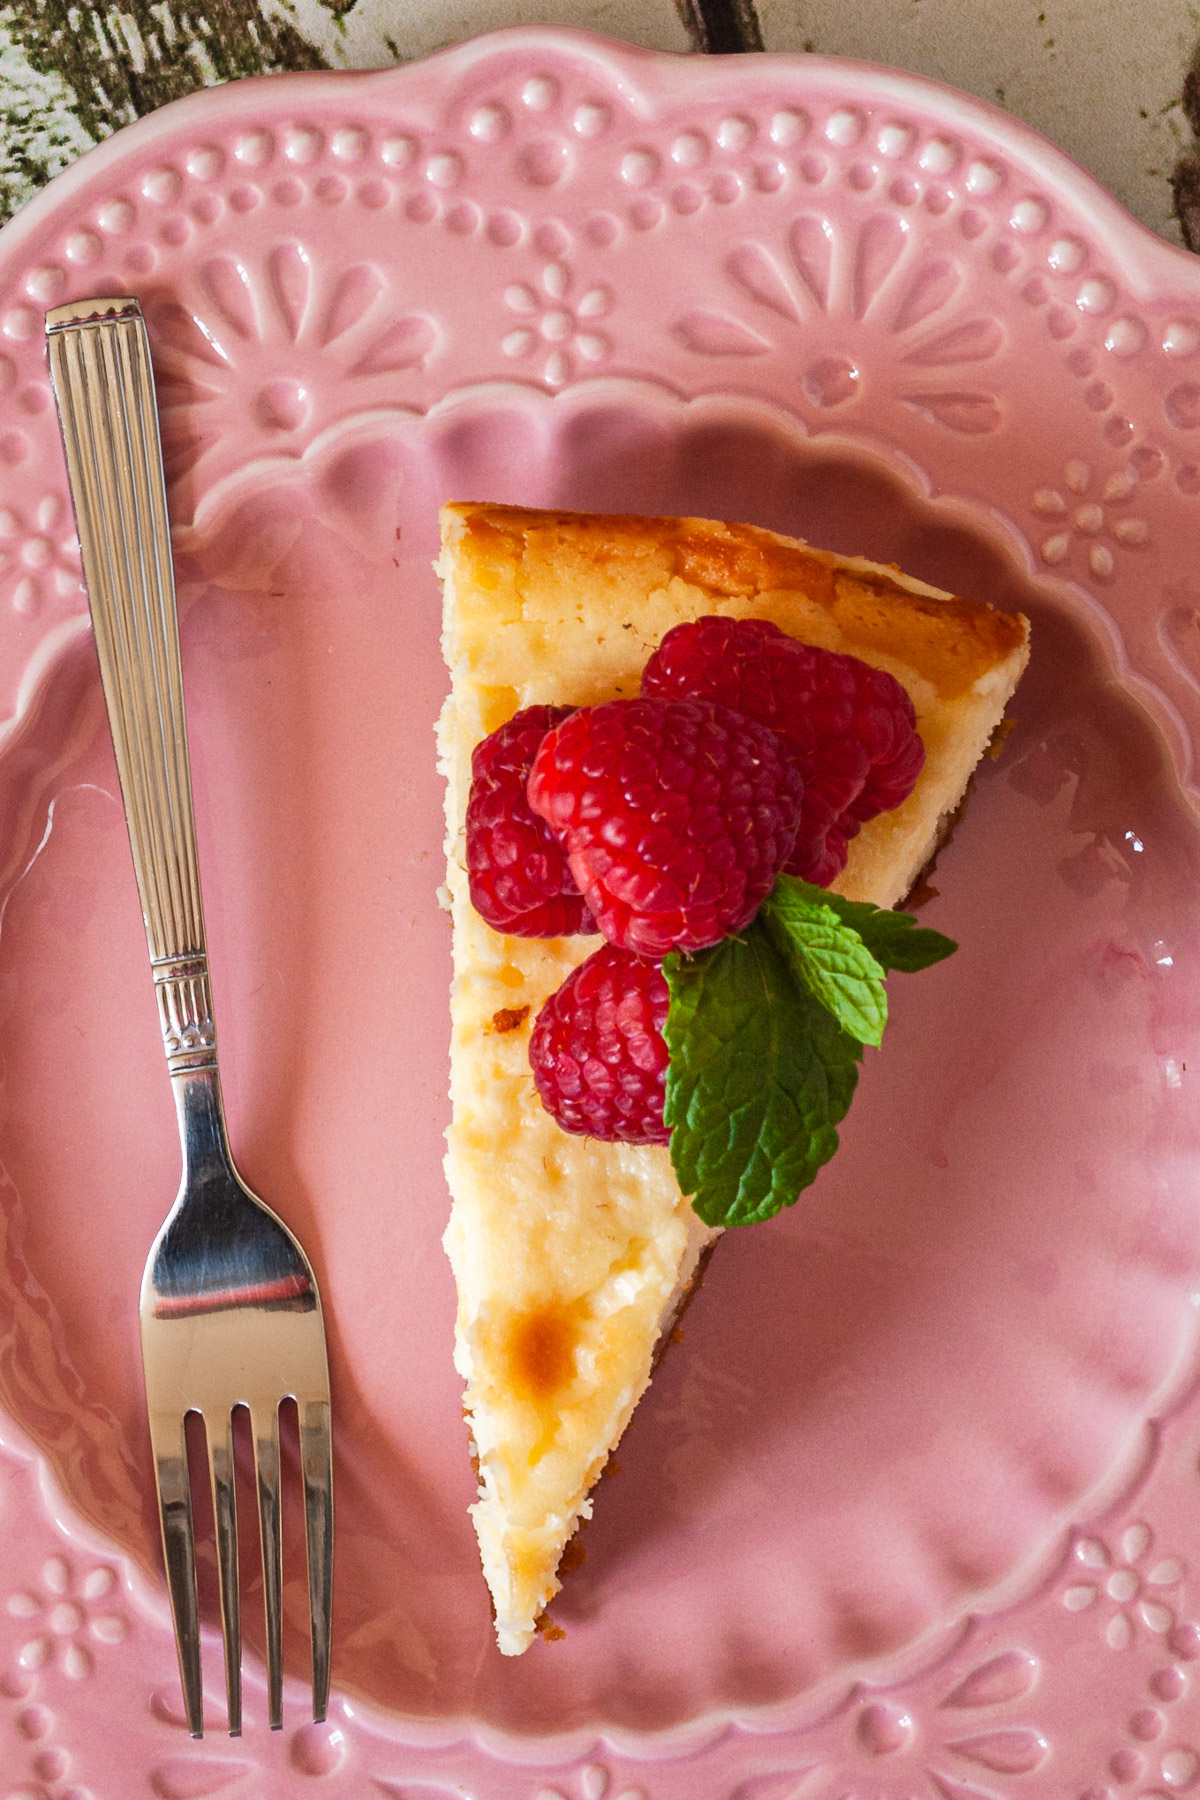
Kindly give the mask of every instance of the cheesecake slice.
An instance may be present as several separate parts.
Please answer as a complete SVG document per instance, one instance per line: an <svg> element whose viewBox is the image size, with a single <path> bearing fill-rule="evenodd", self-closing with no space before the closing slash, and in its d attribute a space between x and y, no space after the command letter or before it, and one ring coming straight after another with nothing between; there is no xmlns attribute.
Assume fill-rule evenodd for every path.
<svg viewBox="0 0 1200 1800"><path fill-rule="evenodd" d="M472 1510L502 1653L524 1652L553 1593L564 1546L591 1509L590 1493L650 1378L654 1359L715 1237L679 1193L667 1149L568 1136L540 1106L527 1059L529 1031L543 1001L599 942L593 937L545 940L501 936L471 908L463 851L472 748L519 709L534 704L590 704L638 693L641 668L671 625L712 613L768 619L805 643L852 654L895 675L913 698L927 762L904 804L871 820L853 841L838 891L889 908L907 895L958 804L1028 659L1028 622L926 586L889 567L825 553L760 528L709 521L540 512L493 505L453 504L442 510L444 649L453 684L438 730L447 788L448 886L453 916L451 1122L446 1165L453 1206L444 1241L458 1287L455 1351L480 1487Z"/></svg>

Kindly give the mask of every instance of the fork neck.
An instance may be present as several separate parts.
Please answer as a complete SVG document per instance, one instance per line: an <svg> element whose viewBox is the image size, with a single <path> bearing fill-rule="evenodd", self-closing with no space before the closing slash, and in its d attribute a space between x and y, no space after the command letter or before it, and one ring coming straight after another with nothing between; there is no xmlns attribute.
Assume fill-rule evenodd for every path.
<svg viewBox="0 0 1200 1800"><path fill-rule="evenodd" d="M173 1071L171 1077L183 1155L185 1185L201 1183L207 1178L230 1171L232 1164L225 1123L219 1073L215 1061L204 1067Z"/></svg>
<svg viewBox="0 0 1200 1800"><path fill-rule="evenodd" d="M183 1154L185 1184L203 1181L206 1174L221 1174L232 1168L224 1121L211 990L202 932L192 934L199 946L180 954L154 958L152 964L164 1045L175 1101Z"/></svg>

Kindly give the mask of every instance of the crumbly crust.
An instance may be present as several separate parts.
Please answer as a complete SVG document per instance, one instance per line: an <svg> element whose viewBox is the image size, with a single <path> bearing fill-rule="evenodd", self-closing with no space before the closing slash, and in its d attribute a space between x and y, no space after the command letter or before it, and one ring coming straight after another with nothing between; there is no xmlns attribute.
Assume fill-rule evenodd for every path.
<svg viewBox="0 0 1200 1800"><path fill-rule="evenodd" d="M637 693L641 666L671 625L708 613L769 618L802 641L853 654L896 675L913 699L928 761L905 804L871 821L854 841L838 890L890 906L909 892L1001 717L1029 654L1027 621L925 586L893 568L833 555L754 527L694 519L648 519L461 504L443 509L444 648L453 686L438 732L447 785L448 880L454 923L450 1132L446 1166L454 1203L445 1241L459 1290L455 1353L478 1459L479 1499L472 1509L503 1652L517 1654L532 1641L535 1620L558 1586L557 1567L565 1543L590 1507L588 1494L648 1381L660 1333L675 1315L713 1238L679 1194L666 1150L567 1137L540 1107L527 1065L528 1030L543 1000L596 945L593 937L550 941L508 938L491 931L470 907L463 857L463 825L473 745L521 707L537 703L589 703Z"/></svg>

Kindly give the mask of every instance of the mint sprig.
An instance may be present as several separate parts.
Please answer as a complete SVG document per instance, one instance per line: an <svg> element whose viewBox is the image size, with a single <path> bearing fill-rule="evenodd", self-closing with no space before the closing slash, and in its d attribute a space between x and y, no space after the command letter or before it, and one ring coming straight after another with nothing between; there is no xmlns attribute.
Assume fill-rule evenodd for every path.
<svg viewBox="0 0 1200 1800"><path fill-rule="evenodd" d="M837 1126L850 1108L864 1044L879 1045L887 1017L885 970L913 971L941 960L957 948L950 938L916 926L914 918L843 898L791 877L782 876L748 930L689 958L673 953L662 965L671 996L665 1033L670 1059L666 1080L665 1121L672 1129L670 1152L676 1176L698 1215L712 1226L743 1225L767 1218L793 1202L838 1148Z"/></svg>
<svg viewBox="0 0 1200 1800"><path fill-rule="evenodd" d="M856 932L884 971L917 972L949 957L958 947L955 941L930 928L920 927L912 914L880 908L868 902L854 901L786 874L779 876L766 905L777 908L797 905L802 902L823 905L834 912L843 923Z"/></svg>
<svg viewBox="0 0 1200 1800"><path fill-rule="evenodd" d="M768 931L793 971L844 1030L859 1043L879 1047L887 1018L885 971L856 929L844 922L835 909L826 903L824 891L781 875L774 891L762 907L762 915Z"/></svg>

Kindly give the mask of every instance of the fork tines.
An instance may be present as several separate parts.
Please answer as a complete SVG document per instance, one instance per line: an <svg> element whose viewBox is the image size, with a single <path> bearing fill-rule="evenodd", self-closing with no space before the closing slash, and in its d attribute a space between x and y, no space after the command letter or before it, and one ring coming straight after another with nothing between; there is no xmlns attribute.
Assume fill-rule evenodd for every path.
<svg viewBox="0 0 1200 1800"><path fill-rule="evenodd" d="M159 1494L165 1560L189 1731L202 1736L202 1675L192 1502L185 1416L150 1413L150 1433ZM330 1629L332 1590L332 1481L329 1402L309 1402L301 1412L300 1435L305 1511L312 1665L313 1719L320 1722L326 1716L330 1675ZM242 1711L237 1501L235 1491L234 1414L209 1410L203 1417L212 1499L222 1628L229 1732L240 1736ZM273 1730L282 1726L282 1576L279 1405L250 1405L263 1579L269 1722Z"/></svg>

